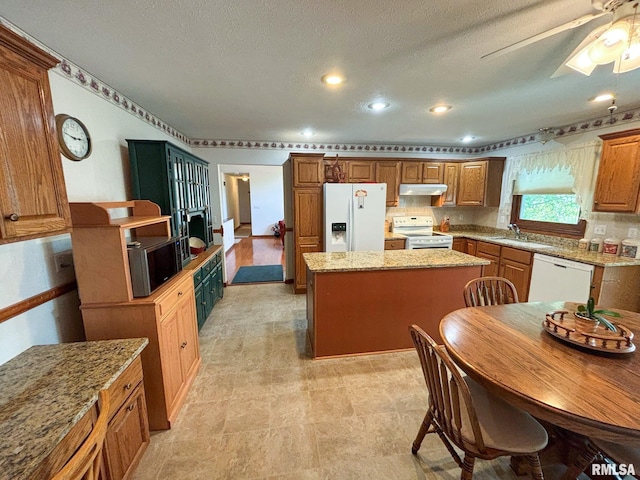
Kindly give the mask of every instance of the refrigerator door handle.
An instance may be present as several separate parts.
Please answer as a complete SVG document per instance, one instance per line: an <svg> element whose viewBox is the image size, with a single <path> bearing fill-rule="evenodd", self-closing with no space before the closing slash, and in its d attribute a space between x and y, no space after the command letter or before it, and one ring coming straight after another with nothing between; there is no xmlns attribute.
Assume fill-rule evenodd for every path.
<svg viewBox="0 0 640 480"><path fill-rule="evenodd" d="M353 227L354 214L353 209L354 204L353 202L353 198L350 198L349 204L347 223L347 251L354 251L353 238L354 237L353 232L354 228Z"/></svg>

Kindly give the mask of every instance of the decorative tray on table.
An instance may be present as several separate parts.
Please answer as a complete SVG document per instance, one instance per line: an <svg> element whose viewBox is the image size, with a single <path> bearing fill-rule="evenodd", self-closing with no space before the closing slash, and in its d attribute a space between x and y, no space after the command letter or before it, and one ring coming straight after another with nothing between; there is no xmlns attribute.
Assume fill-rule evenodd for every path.
<svg viewBox="0 0 640 480"><path fill-rule="evenodd" d="M616 353L632 353L636 348L633 342L634 334L628 328L615 322L616 331L611 331L597 322L578 318L564 317L569 311L554 311L546 314L546 318L542 324L545 331L557 338L574 345L601 352Z"/></svg>

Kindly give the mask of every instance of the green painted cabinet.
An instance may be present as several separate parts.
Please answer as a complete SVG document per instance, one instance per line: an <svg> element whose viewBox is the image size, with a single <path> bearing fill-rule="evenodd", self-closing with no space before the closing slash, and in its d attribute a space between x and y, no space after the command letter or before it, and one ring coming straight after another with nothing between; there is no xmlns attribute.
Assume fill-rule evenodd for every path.
<svg viewBox="0 0 640 480"><path fill-rule="evenodd" d="M166 141L142 140L128 139L130 173L133 199L148 199L159 205L163 214L171 216L172 235L180 239L183 266L190 262L189 237L197 237L204 241L209 248L213 243L213 225L210 206L208 163L188 152Z"/></svg>
<svg viewBox="0 0 640 480"><path fill-rule="evenodd" d="M196 300L198 328L201 329L216 304L223 296L223 291L224 287L222 275L222 248L206 260L193 274Z"/></svg>

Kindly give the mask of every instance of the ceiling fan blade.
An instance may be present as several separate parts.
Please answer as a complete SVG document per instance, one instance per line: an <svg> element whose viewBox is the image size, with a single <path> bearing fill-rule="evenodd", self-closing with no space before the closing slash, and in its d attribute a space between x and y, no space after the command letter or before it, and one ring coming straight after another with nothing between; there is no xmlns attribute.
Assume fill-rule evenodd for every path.
<svg viewBox="0 0 640 480"><path fill-rule="evenodd" d="M571 21L546 31L530 37L482 56L481 59L491 58L506 54L528 45L562 32L579 27L587 23L608 13L607 11L582 16Z"/></svg>
<svg viewBox="0 0 640 480"><path fill-rule="evenodd" d="M582 50L589 44L600 36L610 25L603 25L590 32L562 63L558 69L552 74L550 78L556 78L564 75L570 73L574 73L576 71L566 65L569 60L573 58L576 54Z"/></svg>

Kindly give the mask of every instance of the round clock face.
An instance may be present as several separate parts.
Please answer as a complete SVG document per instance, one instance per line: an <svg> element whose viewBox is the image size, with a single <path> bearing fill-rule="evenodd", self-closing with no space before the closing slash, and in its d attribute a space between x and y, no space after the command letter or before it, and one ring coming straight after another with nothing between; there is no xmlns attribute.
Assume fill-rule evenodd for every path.
<svg viewBox="0 0 640 480"><path fill-rule="evenodd" d="M91 142L89 133L83 123L76 119L67 115L61 115L56 116L56 120L61 149L63 154L68 158L78 161L88 157L91 152Z"/></svg>

